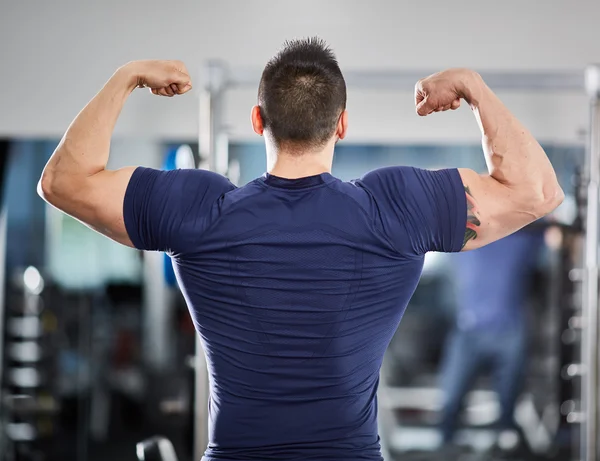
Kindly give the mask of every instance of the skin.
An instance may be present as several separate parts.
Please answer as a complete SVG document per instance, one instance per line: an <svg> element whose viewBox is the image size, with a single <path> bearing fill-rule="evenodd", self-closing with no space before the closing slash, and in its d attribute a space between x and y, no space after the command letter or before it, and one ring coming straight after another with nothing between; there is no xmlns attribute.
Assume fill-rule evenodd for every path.
<svg viewBox="0 0 600 461"><path fill-rule="evenodd" d="M79 220L93 229L122 244L133 247L125 228L122 211L126 188L136 167L128 167L113 171L105 169L109 158L110 142L115 124L127 98L137 88L149 88L154 95L170 97L187 93L192 87L188 72L184 64L178 61L136 61L119 68L100 91L77 116L69 127L43 171L38 187L38 192L48 203Z"/></svg>
<svg viewBox="0 0 600 461"><path fill-rule="evenodd" d="M504 105L477 73L464 69L453 69L430 76L418 82L415 89L416 114L423 116L442 111L458 109L463 98L471 107L482 134L482 145L489 174L480 175L469 169L459 169L464 184L468 207L467 226L463 248L467 250L477 248L509 235L551 212L562 203L564 196L551 163L542 148L532 135Z"/></svg>
<svg viewBox="0 0 600 461"><path fill-rule="evenodd" d="M324 146L318 150L306 151L301 155L294 155L290 152L284 150L278 149L269 132L264 130L262 119L259 106L253 106L251 114L251 119L254 132L261 136L264 136L265 140L267 160L267 170L269 173L279 177L293 179L315 175L331 171L333 160L335 144L346 137L348 123L348 113L344 110L340 116L334 134Z"/></svg>
<svg viewBox="0 0 600 461"><path fill-rule="evenodd" d="M465 232L464 249L476 248L508 235L550 212L562 202L563 196L551 164L539 144L499 100L476 73L462 69L451 69L418 81L415 92L417 114L423 116L460 107L461 98L470 105L482 132L482 142L489 171L485 176L468 169L460 169L468 204L468 224ZM135 166L113 171L107 169L111 137L115 124L127 98L136 88L147 87L156 95L170 97L187 93L192 87L188 72L184 64L178 61L136 61L119 68L101 90L74 119L45 168L38 186L39 193L47 202L99 232L124 245L133 246L125 229L122 212L125 192ZM268 172L276 176L293 179L331 171L335 143L346 136L349 115L344 111L340 116L335 132L327 143L319 149L293 154L277 147L263 125L258 107L253 107L251 118L254 131L265 138Z"/></svg>

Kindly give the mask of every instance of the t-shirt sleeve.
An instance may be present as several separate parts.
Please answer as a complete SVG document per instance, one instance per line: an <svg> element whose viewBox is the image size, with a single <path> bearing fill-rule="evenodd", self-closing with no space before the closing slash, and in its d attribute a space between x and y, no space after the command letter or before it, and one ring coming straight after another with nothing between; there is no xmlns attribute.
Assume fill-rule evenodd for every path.
<svg viewBox="0 0 600 461"><path fill-rule="evenodd" d="M134 171L127 188L124 200L123 211L124 223L130 239L136 248L143 250L160 251L171 253L183 252L190 237L197 238L210 221L213 207L219 198L225 193L235 188L225 177L209 171L193 169L184 169L165 171L139 167Z"/></svg>
<svg viewBox="0 0 600 461"><path fill-rule="evenodd" d="M467 208L465 192L461 177L457 169L444 169L435 171L401 166L377 169L367 174L360 180L360 184L369 191L375 201L377 213L386 234L399 252L421 255L429 251L446 252L457 252L462 249L466 226Z"/></svg>

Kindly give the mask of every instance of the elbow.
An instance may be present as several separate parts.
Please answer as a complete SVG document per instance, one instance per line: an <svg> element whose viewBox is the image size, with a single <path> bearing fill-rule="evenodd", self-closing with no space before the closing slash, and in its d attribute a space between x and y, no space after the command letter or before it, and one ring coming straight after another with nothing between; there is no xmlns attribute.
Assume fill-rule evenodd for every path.
<svg viewBox="0 0 600 461"><path fill-rule="evenodd" d="M52 173L46 168L43 172L41 177L37 185L37 191L38 195L48 203L52 203L53 197L55 194L55 182Z"/></svg>
<svg viewBox="0 0 600 461"><path fill-rule="evenodd" d="M535 211L536 219L541 218L551 213L563 203L565 196L564 192L556 180L555 178L552 183L544 186L538 200L536 202Z"/></svg>

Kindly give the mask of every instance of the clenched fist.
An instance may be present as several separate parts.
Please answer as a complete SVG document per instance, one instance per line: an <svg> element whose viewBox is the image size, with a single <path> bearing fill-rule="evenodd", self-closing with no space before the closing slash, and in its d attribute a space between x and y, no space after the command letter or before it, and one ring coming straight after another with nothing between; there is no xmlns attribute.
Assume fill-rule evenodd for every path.
<svg viewBox="0 0 600 461"><path fill-rule="evenodd" d="M181 61L161 60L146 60L144 61L134 61L129 63L124 67L135 76L137 87L144 88L149 88L153 94L170 97L183 94L189 91L192 87L191 80L186 67Z"/></svg>
<svg viewBox="0 0 600 461"><path fill-rule="evenodd" d="M478 76L475 72L465 69L452 69L434 74L417 82L415 89L415 101L417 114L421 116L425 116L435 112L450 110L455 110L460 107L461 99L466 99L469 103L469 84Z"/></svg>

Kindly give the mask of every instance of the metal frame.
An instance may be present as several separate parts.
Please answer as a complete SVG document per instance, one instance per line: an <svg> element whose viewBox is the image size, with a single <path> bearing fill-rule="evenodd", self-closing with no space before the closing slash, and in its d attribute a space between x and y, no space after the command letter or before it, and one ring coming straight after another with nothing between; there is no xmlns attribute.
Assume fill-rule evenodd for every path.
<svg viewBox="0 0 600 461"><path fill-rule="evenodd" d="M577 71L522 72L481 71L481 75L488 85L495 90L528 91L583 91L585 84L584 73ZM381 70L355 71L344 72L344 78L348 87L355 89L382 90L413 91L416 81L435 72L431 70L416 71L412 70ZM207 61L203 74L208 76L207 88L218 88L220 92L233 88L258 88L261 72L256 69L230 67L226 63L216 60Z"/></svg>
<svg viewBox="0 0 600 461"><path fill-rule="evenodd" d="M595 461L598 447L598 386L598 240L600 236L598 224L600 181L600 66L591 66L584 76L582 72L563 71L551 72L480 72L487 84L494 90L517 91L573 91L582 92L586 90L592 102L591 139L588 155L588 203L585 268L587 275L584 290L584 317L589 320L584 328L584 339L582 343L583 375L583 391L580 417L572 419L583 423L580 443L582 461ZM204 85L200 95L198 144L201 161L200 167L211 170L223 175L228 176L228 142L224 108L224 96L229 88L258 88L261 72L254 69L230 67L222 61L209 60L203 68L202 73ZM343 72L348 87L369 90L413 91L416 81L432 72L382 70L378 71L355 71ZM195 368L196 372L195 393L195 436L194 459L201 460L208 443L207 423L208 417L209 377L200 339L197 334Z"/></svg>
<svg viewBox="0 0 600 461"><path fill-rule="evenodd" d="M3 206L0 212L0 333L0 361L0 409L4 409L3 408L7 399L3 387L4 379L3 372L5 364L4 353L5 327L6 303L5 305L6 254L7 213L6 206ZM7 422L4 417L0 417L0 453L8 453L9 449L6 436L2 433L5 429ZM4 459L1 454L0 459Z"/></svg>
<svg viewBox="0 0 600 461"><path fill-rule="evenodd" d="M600 65L588 66L585 75L585 88L591 102L589 140L587 159L588 188L584 263L585 261L585 273L583 287L583 304L582 308L583 324L581 358L582 362L581 415L582 428L580 442L580 456L583 461L595 461L599 458L598 447L599 430L598 391L598 361L599 357L598 328L599 289L598 282L598 244L600 235L598 224L600 181Z"/></svg>

